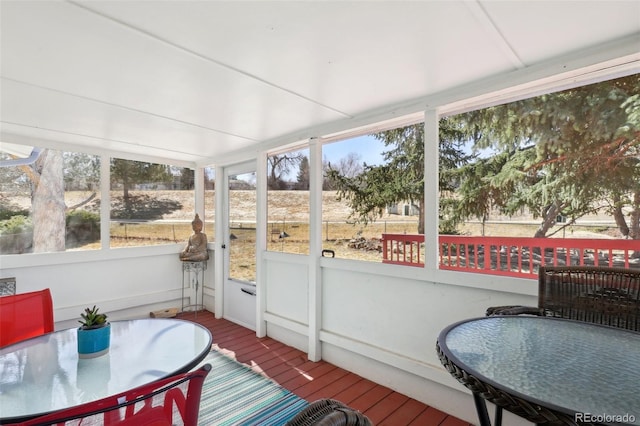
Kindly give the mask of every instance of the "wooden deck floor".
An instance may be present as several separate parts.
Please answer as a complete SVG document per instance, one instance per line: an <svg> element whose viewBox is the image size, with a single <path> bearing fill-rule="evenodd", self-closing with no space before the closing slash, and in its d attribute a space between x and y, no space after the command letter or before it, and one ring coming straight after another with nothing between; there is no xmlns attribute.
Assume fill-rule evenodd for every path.
<svg viewBox="0 0 640 426"><path fill-rule="evenodd" d="M305 353L268 337L258 339L253 331L223 319L216 319L212 313L201 310L196 316L192 313L179 314L178 318L197 322L208 328L214 337L214 347L272 379L288 390L309 401L325 398L336 399L364 413L376 426L470 426L468 423L348 371L337 367L324 361L316 362L309 361Z"/></svg>

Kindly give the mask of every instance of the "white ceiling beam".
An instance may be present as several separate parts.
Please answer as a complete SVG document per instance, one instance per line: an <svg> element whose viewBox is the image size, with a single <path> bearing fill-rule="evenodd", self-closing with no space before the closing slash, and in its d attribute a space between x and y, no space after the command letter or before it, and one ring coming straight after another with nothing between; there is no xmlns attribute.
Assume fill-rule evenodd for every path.
<svg viewBox="0 0 640 426"><path fill-rule="evenodd" d="M179 167L192 168L196 168L196 162L172 159L166 156L149 154L145 155L137 154L115 149L109 149L97 147L93 145L78 144L36 137L26 136L5 131L4 128L0 131L0 143L14 144L29 147L34 147L50 149L68 152L76 152L99 156L104 155L115 158L137 161L171 165Z"/></svg>
<svg viewBox="0 0 640 426"><path fill-rule="evenodd" d="M475 109L487 107L561 90L624 76L640 72L640 34L569 54L522 69L496 76L456 88L451 91L429 97L428 106L438 107L442 115L451 115Z"/></svg>
<svg viewBox="0 0 640 426"><path fill-rule="evenodd" d="M528 67L477 81L436 94L412 100L405 103L371 111L348 120L337 121L309 128L271 140L263 141L260 146L267 151L275 149L279 146L319 137L331 140L342 139L375 132L381 122L396 122L400 126L408 120L415 123L415 114L421 114L426 109L436 109L443 115L451 115L537 95L567 87L568 82L577 85L595 82L595 77L600 81L640 72L640 34L570 54ZM199 163L225 162L227 155L217 159L202 159ZM241 150L229 153L228 158L240 158Z"/></svg>

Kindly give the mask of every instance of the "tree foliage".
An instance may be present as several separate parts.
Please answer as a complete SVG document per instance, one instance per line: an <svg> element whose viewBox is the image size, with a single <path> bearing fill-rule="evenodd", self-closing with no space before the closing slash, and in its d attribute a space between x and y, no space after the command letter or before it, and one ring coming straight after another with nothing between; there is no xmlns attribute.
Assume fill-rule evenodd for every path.
<svg viewBox="0 0 640 426"><path fill-rule="evenodd" d="M612 215L622 235L640 240L640 79L637 74L627 77L540 96L442 119L440 123L440 171L439 180L441 233L453 229L458 222L474 217L484 220L494 208L510 216L526 210L542 220L535 237L547 236L559 215L569 217L569 225L582 216L602 210ZM389 204L405 201L420 204L420 233L424 208L424 150L422 124L374 134L390 149L384 153L385 165L365 166L363 173L349 178L334 168L327 173L336 185L340 197L348 201L357 219L365 222L376 219ZM467 155L460 147L467 142L472 142L476 156ZM479 156L481 150L488 150L490 155Z"/></svg>
<svg viewBox="0 0 640 426"><path fill-rule="evenodd" d="M64 182L66 190L89 190L94 191L99 189L100 179L100 157L98 156L75 152L63 152L64 166Z"/></svg>
<svg viewBox="0 0 640 426"><path fill-rule="evenodd" d="M493 156L479 160L457 171L461 183L455 214L457 218L484 217L492 207L510 215L526 208L542 221L535 237L545 237L555 222L558 214L570 218L569 224L587 214L603 209L614 217L622 235L640 240L640 79L637 74L628 77L545 95L491 108L471 112L457 117L475 136L475 148L490 149L497 153Z"/></svg>
<svg viewBox="0 0 640 426"><path fill-rule="evenodd" d="M179 173L180 185L180 189L185 190L190 190L194 189L195 185L195 171L190 168L181 168Z"/></svg>
<svg viewBox="0 0 640 426"><path fill-rule="evenodd" d="M297 176L296 189L301 190L309 190L310 186L310 170L308 157L304 156L300 161L299 170Z"/></svg>
<svg viewBox="0 0 640 426"><path fill-rule="evenodd" d="M330 168L327 173L329 178L334 182L338 192L338 197L347 201L353 212L353 216L359 221L367 223L382 215L386 207L396 203L408 201L419 209L418 233L424 233L424 125L421 123L378 133L372 136L384 143L388 150L383 153L384 164L372 166L364 164L362 173L351 177L342 174L340 170ZM448 119L442 119L440 127L440 168L454 168L466 163L471 157L462 151L461 144L464 139L463 130L455 122ZM450 191L454 188L453 175L441 173L438 184L441 191ZM442 224L450 230L452 226L443 218Z"/></svg>
<svg viewBox="0 0 640 426"><path fill-rule="evenodd" d="M148 183L155 183L159 182L164 183L169 183L173 180L170 171L170 165L159 164L129 160L112 158L110 168L112 186L115 184L121 184L123 189L123 195L126 203L129 199L129 191L133 188L135 184Z"/></svg>
<svg viewBox="0 0 640 426"><path fill-rule="evenodd" d="M3 193L14 194L25 194L31 192L31 181L23 167L9 166L0 166L0 189ZM0 161L3 162L9 163L18 157L0 151ZM2 200L3 204L6 200Z"/></svg>

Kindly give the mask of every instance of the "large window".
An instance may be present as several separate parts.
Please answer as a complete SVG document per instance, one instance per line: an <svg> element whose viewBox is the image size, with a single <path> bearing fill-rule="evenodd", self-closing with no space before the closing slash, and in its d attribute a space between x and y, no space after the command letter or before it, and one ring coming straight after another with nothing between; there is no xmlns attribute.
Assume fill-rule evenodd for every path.
<svg viewBox="0 0 640 426"><path fill-rule="evenodd" d="M267 250L300 254L309 254L309 155L309 148L270 155L267 160L267 209L268 213L267 244Z"/></svg>
<svg viewBox="0 0 640 426"><path fill-rule="evenodd" d="M192 232L191 223L194 213L194 191L193 170L158 164L113 158L111 162L111 208L110 219L111 247L139 246L165 244L187 241Z"/></svg>
<svg viewBox="0 0 640 426"><path fill-rule="evenodd" d="M532 274L543 264L639 267L640 213L640 76L631 76L574 88L454 116L442 121L440 136L452 129L459 133L458 140L466 142L462 152L471 156L455 167L443 168L440 174L448 177L452 185L441 193L440 204L445 207L441 220L456 237L441 236L441 267L461 269L468 268L507 274Z"/></svg>
<svg viewBox="0 0 640 426"><path fill-rule="evenodd" d="M96 249L101 248L101 212L100 157L81 153L29 147L3 143L0 152L0 254L36 253ZM110 165L111 186L110 197L110 247L140 246L186 242L191 234L191 223L194 213L194 170L186 168L113 158ZM206 175L204 188L212 193L205 207L207 229L213 239L213 176Z"/></svg>
<svg viewBox="0 0 640 426"><path fill-rule="evenodd" d="M229 176L228 182L229 186L228 198L229 250L228 277L231 279L254 283L256 282L256 230L257 226L256 207L257 192L256 187L256 173L252 170L243 170L241 173Z"/></svg>
<svg viewBox="0 0 640 426"><path fill-rule="evenodd" d="M100 247L100 214L99 210L100 166L99 157L78 153L3 144L0 172L0 254L56 252L68 250L96 249Z"/></svg>
<svg viewBox="0 0 640 426"><path fill-rule="evenodd" d="M640 142L637 134L640 121L638 117L640 89L640 75L632 76L575 88L463 114L449 118L460 128L471 130L465 151L475 156L452 174L458 183L454 199L458 200L451 212L460 224L459 231L469 235L572 238L629 237L639 240L638 225L629 213L639 211L640 177L638 173Z"/></svg>
<svg viewBox="0 0 640 426"><path fill-rule="evenodd" d="M207 235L209 243L215 240L215 169L211 167L204 168L204 220L204 228L203 232Z"/></svg>
<svg viewBox="0 0 640 426"><path fill-rule="evenodd" d="M398 151L396 144L400 142L399 135L407 136L412 150L419 149L422 153L422 139L416 139L411 127L403 134L401 128L330 143L323 145L323 204L322 209L323 231L323 249L332 251L336 257L377 262L382 262L383 234L402 234L419 232L422 194L422 163L419 158L414 168Z"/></svg>

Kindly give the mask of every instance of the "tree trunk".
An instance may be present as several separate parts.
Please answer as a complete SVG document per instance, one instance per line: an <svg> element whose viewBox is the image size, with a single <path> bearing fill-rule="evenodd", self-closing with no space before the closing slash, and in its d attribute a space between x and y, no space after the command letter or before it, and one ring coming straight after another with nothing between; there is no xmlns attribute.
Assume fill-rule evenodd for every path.
<svg viewBox="0 0 640 426"><path fill-rule="evenodd" d="M633 195L634 196L632 205L632 209L630 213L630 224L631 226L629 234L630 237L635 240L640 240L640 190L636 190Z"/></svg>
<svg viewBox="0 0 640 426"><path fill-rule="evenodd" d="M622 210L619 206L616 206L613 211L613 216L615 220L616 225L621 234L625 237L629 237L630 230L626 222L624 214Z"/></svg>
<svg viewBox="0 0 640 426"><path fill-rule="evenodd" d="M129 205L129 174L128 172L130 167L127 163L127 166L123 168L121 179L122 179L123 191L123 198L125 205Z"/></svg>
<svg viewBox="0 0 640 426"><path fill-rule="evenodd" d="M34 232L33 237L33 249L34 253L65 251L65 212L63 166L63 157L61 151L51 150L44 150L35 165L39 178L38 182L32 194L32 219Z"/></svg>
<svg viewBox="0 0 640 426"><path fill-rule="evenodd" d="M545 238L548 231L552 228L556 221L557 216L560 211L560 208L557 202L554 202L547 210L543 216L543 221L539 228L535 231L534 238Z"/></svg>
<svg viewBox="0 0 640 426"><path fill-rule="evenodd" d="M425 226L424 221L425 223L424 216L425 206L425 202L424 198L421 198L419 204L419 213L418 230L418 234L424 234Z"/></svg>

